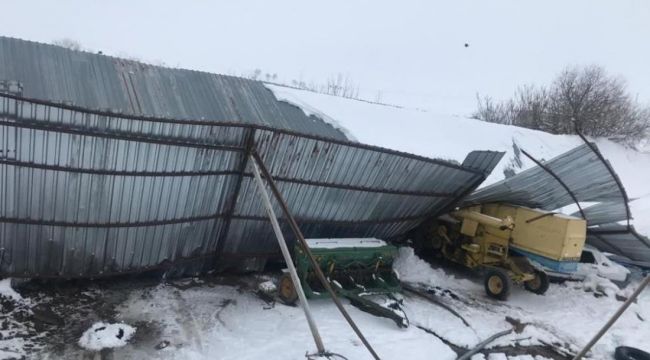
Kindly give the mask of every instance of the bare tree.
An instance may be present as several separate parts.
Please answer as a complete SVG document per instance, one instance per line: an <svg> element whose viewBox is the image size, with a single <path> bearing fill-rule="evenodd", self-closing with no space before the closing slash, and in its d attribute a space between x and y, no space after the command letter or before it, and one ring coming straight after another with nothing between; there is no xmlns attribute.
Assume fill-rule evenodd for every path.
<svg viewBox="0 0 650 360"><path fill-rule="evenodd" d="M352 81L348 75L344 75L341 73L337 74L329 77L327 81L327 85L325 93L332 95L356 99L359 95L359 86Z"/></svg>
<svg viewBox="0 0 650 360"><path fill-rule="evenodd" d="M542 87L536 87L533 85L525 85L516 90L514 99L508 102L510 109L511 107L510 123L519 126L536 129L542 129L546 127L546 115L548 111L550 101L547 90Z"/></svg>
<svg viewBox="0 0 650 360"><path fill-rule="evenodd" d="M633 101L626 88L626 84L622 79L608 76L601 67L591 66L583 69L573 68L567 69L560 74L553 84L550 96L550 114L553 126L551 130L555 133L571 133L576 126L583 131L594 136L621 136L626 138L635 137L644 132L648 125L647 111L643 110Z"/></svg>
<svg viewBox="0 0 650 360"><path fill-rule="evenodd" d="M635 141L645 136L650 126L650 111L635 102L627 91L626 84L622 79L608 76L602 68L596 65L583 68L568 68L561 72L548 89L544 87L524 86L517 89L512 99L498 103L487 97L478 97L478 105L474 117L482 120L537 129L557 134L573 134L576 128L589 135L596 136L620 138L629 141Z"/></svg>
<svg viewBox="0 0 650 360"><path fill-rule="evenodd" d="M514 113L514 104L511 100L506 102L496 102L489 96L481 96L477 94L478 109L472 114L472 118L489 122L511 125L514 121L513 117Z"/></svg>

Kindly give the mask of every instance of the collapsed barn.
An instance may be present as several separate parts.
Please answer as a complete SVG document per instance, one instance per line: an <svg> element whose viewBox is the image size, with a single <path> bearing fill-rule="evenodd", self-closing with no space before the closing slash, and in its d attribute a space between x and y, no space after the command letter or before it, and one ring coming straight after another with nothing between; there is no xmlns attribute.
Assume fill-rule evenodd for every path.
<svg viewBox="0 0 650 360"><path fill-rule="evenodd" d="M268 259L278 256L277 245L253 184L247 156L254 150L268 166L305 234L310 237L376 237L390 239L406 234L425 218L443 213L478 186L500 159L503 153L486 151L470 153L463 164L425 158L348 141L341 132L318 118L306 116L299 108L278 101L260 82L191 71L164 68L7 38L0 38L0 77L14 93L0 95L2 158L1 272L6 276L41 277L98 277L184 264L191 271L230 267L246 270L260 270Z"/></svg>
<svg viewBox="0 0 650 360"><path fill-rule="evenodd" d="M462 164L418 156L350 141L337 127L276 98L261 82L200 72L167 68L0 36L0 176L2 180L0 220L0 273L8 277L95 277L162 269L193 272L215 269L259 270L280 254L272 230L256 191L248 155L254 152L266 163L306 237L374 237L391 240L403 237L427 219L443 214L461 204L501 201L552 210L575 203L597 203L578 212L590 225L589 241L597 247L641 261L650 261L650 243L629 226L630 215L623 187L595 147L587 145L472 194L504 155L494 151L472 151ZM280 219L286 231L286 219Z"/></svg>

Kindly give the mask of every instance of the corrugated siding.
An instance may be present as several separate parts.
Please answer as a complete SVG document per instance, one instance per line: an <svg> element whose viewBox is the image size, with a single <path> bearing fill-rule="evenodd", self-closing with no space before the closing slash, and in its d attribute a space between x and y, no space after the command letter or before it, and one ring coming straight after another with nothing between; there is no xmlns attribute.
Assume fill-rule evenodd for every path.
<svg viewBox="0 0 650 360"><path fill-rule="evenodd" d="M606 201L584 208L583 210L588 221L589 226L593 226L607 224L620 221L625 221L628 219L626 206L623 202L619 201L618 202ZM571 215L574 216L581 217L579 210Z"/></svg>
<svg viewBox="0 0 650 360"><path fill-rule="evenodd" d="M0 36L0 81L19 81L23 86L23 97L73 104L86 108L106 110L128 114L187 119L202 119L226 122L238 122L262 125L338 139L346 139L341 132L314 116L306 116L302 110L285 102L277 101L272 93L260 82L235 77L181 69L168 68L86 52L74 51L60 47Z"/></svg>
<svg viewBox="0 0 650 360"><path fill-rule="evenodd" d="M584 144L542 164L558 177L581 204L588 203L597 203L583 208L584 215L587 222L589 235L587 241L600 249L629 257L634 260L650 261L650 243L643 237L637 234L632 227L616 224L617 221L628 221L626 196L619 186L616 176L599 157L598 149L592 144ZM466 204L475 203L506 202L549 210L555 210L575 203L568 191L547 171L540 166L536 166L507 179L476 191L465 200ZM582 217L582 213L577 211L572 215ZM610 232L613 228L615 233Z"/></svg>
<svg viewBox="0 0 650 360"><path fill-rule="evenodd" d="M633 227L629 228L627 226L618 224L607 224L592 228L588 235L588 242L602 250L616 254L621 254L635 261L650 261L650 239L637 233Z"/></svg>
<svg viewBox="0 0 650 360"><path fill-rule="evenodd" d="M503 154L491 152L473 154L472 168L365 145L250 124L148 118L115 114L0 95L0 261L0 271L4 276L53 277L88 277L142 271L188 260L211 267L233 265L248 269L260 269L267 257L277 255L277 244L260 203L246 159L248 151L257 151L269 169L307 237L396 237L415 227L425 218L446 210L482 181Z"/></svg>
<svg viewBox="0 0 650 360"><path fill-rule="evenodd" d="M544 163L544 165L559 177L567 186L580 202L621 201L622 197L615 179L610 174L608 170L586 143ZM536 166L507 179L478 190L469 196L465 201L480 203L502 201L533 207L537 207L547 210L554 210L574 203L573 199L560 183L550 174L540 167Z"/></svg>
<svg viewBox="0 0 650 360"><path fill-rule="evenodd" d="M479 171L490 171L496 167L501 158L493 155L497 152L489 151L474 151L469 154L463 162L462 166L469 168Z"/></svg>

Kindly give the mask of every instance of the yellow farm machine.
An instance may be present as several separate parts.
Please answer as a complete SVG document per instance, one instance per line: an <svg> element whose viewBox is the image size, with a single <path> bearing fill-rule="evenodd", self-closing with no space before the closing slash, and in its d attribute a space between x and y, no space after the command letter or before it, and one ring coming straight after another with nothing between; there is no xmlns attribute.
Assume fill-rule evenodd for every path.
<svg viewBox="0 0 650 360"><path fill-rule="evenodd" d="M416 244L422 251L434 251L444 258L473 269L484 271L484 284L487 294L491 297L501 300L507 299L513 283L523 284L526 289L537 294L545 293L549 285L549 279L543 268L567 272L575 270L585 243L586 233L586 221L581 219L547 211L500 203L468 207L453 212L425 225L422 229Z"/></svg>

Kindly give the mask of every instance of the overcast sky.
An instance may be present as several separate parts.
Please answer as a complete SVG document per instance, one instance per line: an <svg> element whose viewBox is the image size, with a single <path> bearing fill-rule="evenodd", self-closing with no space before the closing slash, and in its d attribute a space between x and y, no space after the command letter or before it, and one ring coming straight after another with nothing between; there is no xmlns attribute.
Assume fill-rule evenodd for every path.
<svg viewBox="0 0 650 360"><path fill-rule="evenodd" d="M13 0L4 2L0 34L47 43L63 38L74 39L87 48L109 54L136 57L149 62L164 62L168 65L220 73L244 73L259 68L264 72L277 73L281 79L324 82L331 74L346 73L360 85L362 95L372 99L381 90L384 100L430 109L442 113L467 114L474 108L476 92L500 98L509 96L517 85L525 83L547 83L566 65L600 64L611 73L626 78L632 92L644 103L650 102L650 0L631 1L521 1L363 1L270 1L262 0L214 1L116 0L108 1L66 0L51 1Z"/></svg>

